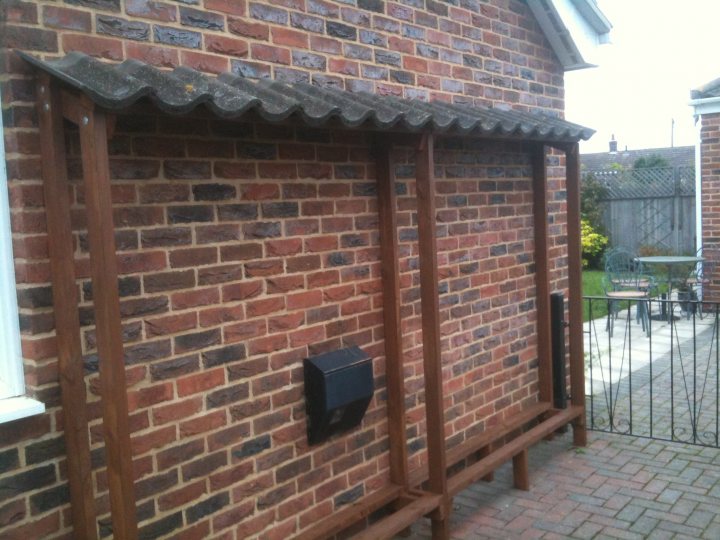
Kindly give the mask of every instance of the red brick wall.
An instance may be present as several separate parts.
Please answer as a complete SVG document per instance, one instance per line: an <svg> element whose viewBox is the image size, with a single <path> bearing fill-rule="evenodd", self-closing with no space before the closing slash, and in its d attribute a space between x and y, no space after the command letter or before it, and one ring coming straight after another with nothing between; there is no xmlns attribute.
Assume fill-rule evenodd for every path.
<svg viewBox="0 0 720 540"><path fill-rule="evenodd" d="M246 123L229 124L199 116L193 119L158 116L150 110L121 118L110 147L137 496L141 526L148 533L186 530L191 537L286 536L388 481L383 346L374 171L365 134ZM184 64L211 72L223 70L410 96L562 111L562 73L524 3L512 1L478 5L476 11L429 1L423 9L399 3L359 0L360 8L321 0L279 2L275 5L207 0L203 4L80 0L71 4L12 2L3 4L5 45L50 56L77 49L112 60L137 57L160 66ZM447 433L450 446L536 399L534 279L529 156L520 144L437 139L438 219ZM66 534L70 528L43 205L32 79L18 60L5 52L2 91L18 290L28 391L48 405L46 414L0 426L0 529L17 536L42 537ZM316 447L306 448L301 359L310 354L356 343L373 356L377 392L361 428ZM397 153L408 433L413 467L423 466L425 438L413 166L409 148ZM95 479L102 530L107 533L108 516L88 268L77 138L68 130L73 205ZM551 157L551 262L556 287L565 287L565 207L562 163Z"/></svg>
<svg viewBox="0 0 720 540"><path fill-rule="evenodd" d="M706 269L708 275L715 275L715 279L703 289L703 298L712 301L720 301L720 284L717 280L716 269L720 262L720 170L718 164L720 156L720 114L702 114L701 141L701 196L702 242L704 250L704 256L712 261Z"/></svg>

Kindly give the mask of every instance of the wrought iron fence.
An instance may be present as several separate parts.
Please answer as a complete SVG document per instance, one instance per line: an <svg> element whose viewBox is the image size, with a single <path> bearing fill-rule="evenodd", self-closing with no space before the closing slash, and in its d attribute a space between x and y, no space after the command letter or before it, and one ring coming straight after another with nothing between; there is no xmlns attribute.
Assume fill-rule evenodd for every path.
<svg viewBox="0 0 720 540"><path fill-rule="evenodd" d="M610 302L604 297L585 297L586 308L592 317L585 325L586 404L589 429L720 448L720 388L718 381L720 362L719 346L720 304L693 300L640 300L632 299ZM650 320L649 324L641 325L643 317Z"/></svg>

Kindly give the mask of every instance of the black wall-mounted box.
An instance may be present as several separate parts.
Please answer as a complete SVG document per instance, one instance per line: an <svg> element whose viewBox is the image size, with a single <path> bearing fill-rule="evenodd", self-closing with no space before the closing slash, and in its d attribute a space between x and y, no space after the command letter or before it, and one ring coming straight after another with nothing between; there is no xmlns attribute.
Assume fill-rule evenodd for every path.
<svg viewBox="0 0 720 540"><path fill-rule="evenodd" d="M335 433L347 430L359 425L373 396L374 389L372 365L372 359L359 348L354 346L349 348L326 353L304 360L304 375L307 417L307 432L309 444L315 444L325 440Z"/></svg>

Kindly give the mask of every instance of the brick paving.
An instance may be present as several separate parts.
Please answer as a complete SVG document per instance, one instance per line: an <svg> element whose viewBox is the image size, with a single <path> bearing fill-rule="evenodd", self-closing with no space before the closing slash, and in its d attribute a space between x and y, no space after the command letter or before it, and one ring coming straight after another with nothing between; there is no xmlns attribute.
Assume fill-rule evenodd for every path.
<svg viewBox="0 0 720 540"><path fill-rule="evenodd" d="M507 464L497 471L493 482L478 482L455 497L451 525L453 539L606 539L720 539L720 449L590 431L588 448L574 449L570 433L539 443L530 450L531 489L527 492L513 489L511 465ZM424 520L413 526L410 538L421 540L430 539L429 522Z"/></svg>

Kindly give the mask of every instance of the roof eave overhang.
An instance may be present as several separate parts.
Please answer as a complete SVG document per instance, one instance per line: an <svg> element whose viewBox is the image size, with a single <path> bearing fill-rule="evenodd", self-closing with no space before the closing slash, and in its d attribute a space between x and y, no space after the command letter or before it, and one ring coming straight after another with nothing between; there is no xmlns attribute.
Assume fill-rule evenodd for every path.
<svg viewBox="0 0 720 540"><path fill-rule="evenodd" d="M563 67L565 71L584 69L597 66L597 50L600 45L609 43L609 33L612 27L610 23L592 0L527 0L528 5L532 11L545 35Z"/></svg>
<svg viewBox="0 0 720 540"><path fill-rule="evenodd" d="M689 105L693 107L693 111L695 116L706 114L720 113L720 97L710 97L708 98L694 99L689 102Z"/></svg>

